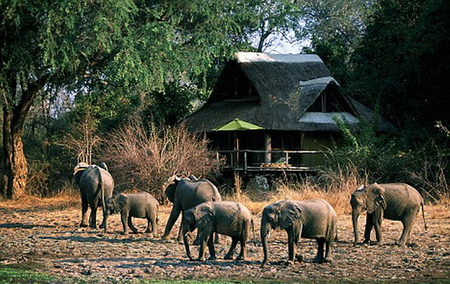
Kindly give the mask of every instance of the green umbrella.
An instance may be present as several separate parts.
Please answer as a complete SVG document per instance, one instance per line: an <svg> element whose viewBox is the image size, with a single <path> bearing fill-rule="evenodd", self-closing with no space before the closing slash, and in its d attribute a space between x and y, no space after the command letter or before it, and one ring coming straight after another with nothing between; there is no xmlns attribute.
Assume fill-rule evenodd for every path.
<svg viewBox="0 0 450 284"><path fill-rule="evenodd" d="M262 130L263 128L257 125L235 118L235 119L223 125L216 127L211 130L215 131L226 131L245 130Z"/></svg>

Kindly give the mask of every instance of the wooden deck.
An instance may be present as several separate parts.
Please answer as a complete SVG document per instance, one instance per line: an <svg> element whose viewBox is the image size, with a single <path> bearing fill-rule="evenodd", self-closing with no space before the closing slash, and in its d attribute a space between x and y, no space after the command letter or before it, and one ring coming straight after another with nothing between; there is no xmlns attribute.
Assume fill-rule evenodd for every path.
<svg viewBox="0 0 450 284"><path fill-rule="evenodd" d="M319 166L323 165L324 158L323 160L324 151L318 151L304 150L300 151L280 150L275 151L253 150L219 150L217 153L217 157L220 161L222 165L222 171L232 171L243 172L244 174L251 173L266 173L289 172L314 172ZM269 157L273 162L267 162L267 157Z"/></svg>

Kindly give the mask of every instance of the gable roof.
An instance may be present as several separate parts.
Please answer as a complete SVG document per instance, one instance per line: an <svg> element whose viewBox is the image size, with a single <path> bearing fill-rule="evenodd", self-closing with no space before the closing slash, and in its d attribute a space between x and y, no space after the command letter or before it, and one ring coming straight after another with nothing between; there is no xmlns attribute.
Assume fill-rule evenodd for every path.
<svg viewBox="0 0 450 284"><path fill-rule="evenodd" d="M330 121L331 114L324 115L318 114L313 116L309 115L307 121L303 117L307 111L312 112L313 104L325 93L330 93L334 99L334 114L345 118L350 124L357 124L356 116L370 118L374 113L370 110L342 93L339 85L331 76L330 72L318 55L310 54L298 54L292 55L245 52L235 53L235 59L228 62L222 72L210 97L202 108L189 116L184 120L188 130L195 132L209 132L214 128L231 120L237 118L259 125L265 129L270 130L332 131L339 131L337 124ZM380 118L380 130L387 131L396 130L386 121Z"/></svg>

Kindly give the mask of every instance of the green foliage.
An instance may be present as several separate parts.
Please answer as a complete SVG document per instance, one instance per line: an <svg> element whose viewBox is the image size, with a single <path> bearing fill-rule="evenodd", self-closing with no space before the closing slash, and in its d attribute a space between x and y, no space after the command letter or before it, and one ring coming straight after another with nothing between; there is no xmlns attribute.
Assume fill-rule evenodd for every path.
<svg viewBox="0 0 450 284"><path fill-rule="evenodd" d="M294 30L296 39L311 39L311 52L318 53L346 91L372 108L376 105L381 115L396 125L401 131L394 137L378 136L372 122L367 122L358 131L348 128L344 122L340 122L346 147L333 149L332 160L336 167L347 161L357 164L363 175L369 171L373 180L409 180L435 188L433 194L441 192L448 173L448 137L432 129L438 120L443 130L450 125L449 113L446 104L448 93L445 83L450 70L449 44L450 14L449 2L444 0L408 1L391 0L371 1L345 0L297 1L287 0L261 1L257 0L212 2L207 0L143 1L121 0L89 1L28 1L6 0L0 2L0 54L5 55L0 57L0 88L3 110L27 115L28 109L38 95L24 130L21 124L26 116L16 117L14 129L24 133L25 148L32 187L42 195L51 194L67 178L79 152L73 151L76 144L86 138L82 129L87 122L92 128L92 137L105 137L131 116L144 114L148 123L174 125L205 100L213 87L224 63L237 51L262 50L272 44L269 36L276 34L289 40ZM93 163L102 157L93 151ZM97 143L100 151L106 145Z"/></svg>
<svg viewBox="0 0 450 284"><path fill-rule="evenodd" d="M450 22L448 15L450 11L450 5L448 1L442 0L435 0L395 1L387 0L378 2L378 8L370 20L363 40L352 56L352 81L350 90L353 95L370 106L379 99L381 106L381 115L399 127L432 128L436 121L441 121L446 125L450 123L450 116L445 103L448 99L448 90L444 83L450 71L450 57L448 53Z"/></svg>
<svg viewBox="0 0 450 284"><path fill-rule="evenodd" d="M371 182L403 182L408 183L421 190L425 196L433 199L449 196L447 179L450 174L448 161L450 156L450 152L448 147L449 137L438 133L419 139L410 140L405 137L412 137L405 132L389 136L378 134L373 122L363 121L358 129L353 129L344 121L336 119L342 132L344 144L337 146L326 155L327 163L324 173L341 173L345 176L355 175L354 171L357 171L356 175Z"/></svg>
<svg viewBox="0 0 450 284"><path fill-rule="evenodd" d="M376 1L342 0L333 1L327 0L321 1L308 1L303 5L305 15L303 19L305 24L301 33L297 30L298 36L306 35L311 41L311 47L304 48L304 52L318 54L330 70L334 78L345 88L349 80L349 60L355 48L359 43L363 37L367 20L369 16L373 13Z"/></svg>

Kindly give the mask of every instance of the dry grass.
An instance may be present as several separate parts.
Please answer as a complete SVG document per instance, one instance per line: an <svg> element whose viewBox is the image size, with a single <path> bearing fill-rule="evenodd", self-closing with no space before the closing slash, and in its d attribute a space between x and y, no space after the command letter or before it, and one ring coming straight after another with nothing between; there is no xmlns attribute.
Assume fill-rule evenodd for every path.
<svg viewBox="0 0 450 284"><path fill-rule="evenodd" d="M352 193L362 184L367 184L368 176L360 176L354 166L349 165L347 168L334 172L322 172L316 180L309 179L298 181L291 181L284 179L277 180L272 186L273 190L268 192L254 191L247 191L242 188L242 181L235 177L235 192L232 196L227 196L223 199L235 200L243 203L255 214L260 213L266 205L274 202L278 200L289 199L293 200L322 199L328 201L339 215L351 213L350 198Z"/></svg>
<svg viewBox="0 0 450 284"><path fill-rule="evenodd" d="M64 209L68 208L79 207L81 203L79 195L78 197L66 195L48 198L40 198L28 195L16 200L12 200L0 199L0 208L8 209L9 208L13 209L22 208L43 208L43 207Z"/></svg>
<svg viewBox="0 0 450 284"><path fill-rule="evenodd" d="M238 201L246 205L253 214L259 214L265 206L278 200L288 199L292 200L323 199L329 202L335 210L337 214L351 214L351 208L349 203L351 194L356 188L346 188L339 192L326 190L310 184L306 185L292 185L282 184L284 185L279 185L275 191L267 192L256 192L250 193L246 192L233 196L227 196L223 199Z"/></svg>

